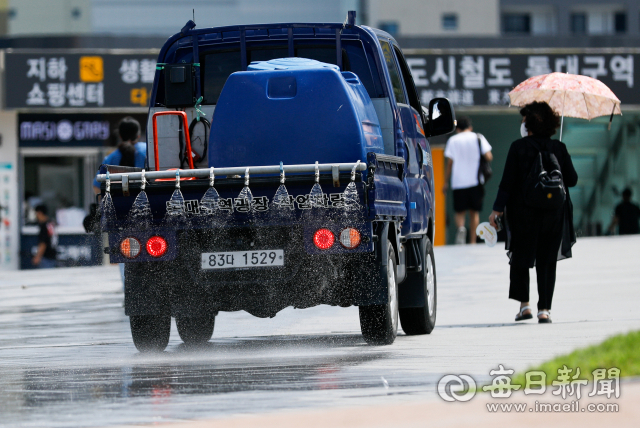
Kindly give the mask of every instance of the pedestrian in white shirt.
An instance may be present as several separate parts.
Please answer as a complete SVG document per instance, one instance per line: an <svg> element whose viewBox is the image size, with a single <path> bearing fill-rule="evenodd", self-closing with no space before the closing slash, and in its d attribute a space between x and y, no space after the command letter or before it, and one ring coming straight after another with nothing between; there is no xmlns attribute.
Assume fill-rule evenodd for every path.
<svg viewBox="0 0 640 428"><path fill-rule="evenodd" d="M447 159L445 183L443 190L445 193L449 188L449 180L453 194L456 228L457 226L456 244L466 244L467 231L465 224L466 213L469 212L470 243L476 243L476 236L475 231L479 223L479 213L482 209L484 194L484 176L479 172L481 155L490 163L493 158L491 151L492 147L483 135L474 133L470 118L466 117L457 118L456 134L447 141L444 155Z"/></svg>

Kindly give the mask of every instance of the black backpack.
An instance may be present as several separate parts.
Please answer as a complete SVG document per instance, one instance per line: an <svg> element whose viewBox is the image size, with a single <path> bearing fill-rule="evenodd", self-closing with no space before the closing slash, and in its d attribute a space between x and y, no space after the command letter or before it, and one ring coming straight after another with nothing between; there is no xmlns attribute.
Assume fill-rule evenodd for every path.
<svg viewBox="0 0 640 428"><path fill-rule="evenodd" d="M559 162L554 154L546 150L542 150L537 143L529 139L528 141L539 151L538 155L531 168L528 175L525 180L523 186L524 204L530 207L546 211L556 211L562 208L566 199L566 192Z"/></svg>

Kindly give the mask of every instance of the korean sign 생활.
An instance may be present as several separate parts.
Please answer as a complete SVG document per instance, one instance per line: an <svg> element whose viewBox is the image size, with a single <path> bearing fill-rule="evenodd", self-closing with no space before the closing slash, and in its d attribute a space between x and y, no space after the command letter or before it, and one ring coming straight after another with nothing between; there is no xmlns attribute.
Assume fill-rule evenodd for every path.
<svg viewBox="0 0 640 428"><path fill-rule="evenodd" d="M514 53L507 51L482 51L465 53L440 51L427 51L407 50L405 54L421 101L426 104L433 97L447 97L454 105L466 107L475 106L502 106L510 104L508 94L516 85L530 77L553 72L564 72L589 76L601 80L619 97L623 104L640 104L640 94L633 89L639 84L636 74L640 65L636 64L640 55L640 51L631 50L613 53L606 51L602 53L575 51L567 53L546 53L540 50Z"/></svg>
<svg viewBox="0 0 640 428"><path fill-rule="evenodd" d="M5 55L6 108L87 108L120 107L147 107L156 69L156 55L152 53L132 54L22 53L10 52Z"/></svg>

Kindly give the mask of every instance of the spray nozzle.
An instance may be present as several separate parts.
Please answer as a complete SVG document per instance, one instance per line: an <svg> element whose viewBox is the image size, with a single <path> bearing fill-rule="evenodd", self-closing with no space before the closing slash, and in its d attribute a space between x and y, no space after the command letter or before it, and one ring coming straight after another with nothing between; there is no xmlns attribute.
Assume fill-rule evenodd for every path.
<svg viewBox="0 0 640 428"><path fill-rule="evenodd" d="M141 173L141 190L145 190L147 182L145 178L145 169L143 169Z"/></svg>
<svg viewBox="0 0 640 428"><path fill-rule="evenodd" d="M319 169L319 165L317 160L315 163L315 182L318 183L319 183L319 176L320 178Z"/></svg>
<svg viewBox="0 0 640 428"><path fill-rule="evenodd" d="M285 174L283 166L283 162L281 160L280 165L280 180L281 184L284 184L285 182Z"/></svg>
<svg viewBox="0 0 640 428"><path fill-rule="evenodd" d="M215 178L214 171L214 167L211 167L210 170L210 178L209 176L210 187L213 187L214 185Z"/></svg>
<svg viewBox="0 0 640 428"><path fill-rule="evenodd" d="M249 186L249 168L246 168L245 173L245 186Z"/></svg>
<svg viewBox="0 0 640 428"><path fill-rule="evenodd" d="M108 170L106 172L106 192L109 193L110 191L110 183L111 185L110 178L110 174Z"/></svg>
<svg viewBox="0 0 640 428"><path fill-rule="evenodd" d="M355 177L356 171L358 168L361 161L359 159L356 164L354 166L351 172L351 180L352 182L355 181Z"/></svg>
<svg viewBox="0 0 640 428"><path fill-rule="evenodd" d="M178 190L180 187L180 176L179 169L177 169L175 174L176 178L176 181L175 186Z"/></svg>

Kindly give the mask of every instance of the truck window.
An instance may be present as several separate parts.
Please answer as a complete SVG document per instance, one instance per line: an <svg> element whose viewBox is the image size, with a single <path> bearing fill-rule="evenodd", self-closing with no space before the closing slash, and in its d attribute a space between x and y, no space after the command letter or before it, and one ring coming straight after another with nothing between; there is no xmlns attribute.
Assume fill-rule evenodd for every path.
<svg viewBox="0 0 640 428"><path fill-rule="evenodd" d="M240 71L241 65L241 58L239 49L231 51L219 51L204 55L201 76L202 86L203 104L216 104L223 87L229 75L236 71Z"/></svg>
<svg viewBox="0 0 640 428"><path fill-rule="evenodd" d="M395 59L392 52L390 44L386 41L380 39L380 42L390 77L396 102L405 104L407 103L404 92L400 76Z"/></svg>
<svg viewBox="0 0 640 428"><path fill-rule="evenodd" d="M415 109L421 116L421 107L413 79L410 72L403 55L398 48L394 46L394 50L399 63L408 98L409 98L409 105Z"/></svg>
<svg viewBox="0 0 640 428"><path fill-rule="evenodd" d="M201 79L203 98L203 104L216 104L225 82L230 74L241 70L241 60L239 48L234 50L204 52L201 56L202 69ZM352 71L358 76L372 99L383 96L376 89L374 78L375 70L371 70L364 47L361 41L343 41L342 58L344 71ZM312 59L325 63L336 64L336 54L335 45L320 45L316 42L312 44L302 41L296 43L295 56ZM266 61L278 58L288 57L288 48L284 46L254 47L247 48L247 63L254 61Z"/></svg>

